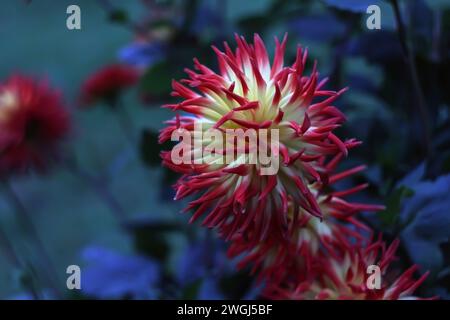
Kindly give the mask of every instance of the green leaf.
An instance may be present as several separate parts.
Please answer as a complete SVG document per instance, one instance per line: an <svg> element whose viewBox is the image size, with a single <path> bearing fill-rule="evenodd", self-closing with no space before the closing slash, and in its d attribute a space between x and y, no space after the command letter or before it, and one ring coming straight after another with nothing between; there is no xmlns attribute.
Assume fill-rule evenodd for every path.
<svg viewBox="0 0 450 320"><path fill-rule="evenodd" d="M400 186L400 187L394 190L391 195L389 195L387 200L386 209L380 212L379 215L380 218L383 223L388 226L392 226L397 223L401 209L401 204L403 199L408 198L414 195L414 191L409 188L404 186Z"/></svg>
<svg viewBox="0 0 450 320"><path fill-rule="evenodd" d="M154 65L148 69L142 77L140 83L140 91L149 97L156 98L169 95L171 91L171 85L172 77L174 73L173 67L166 61L162 61Z"/></svg>
<svg viewBox="0 0 450 320"><path fill-rule="evenodd" d="M160 261L166 261L169 256L171 250L168 241L168 235L173 232L178 231L182 228L179 225L172 223L148 221L135 221L127 224L127 229L130 230L133 235L135 248L136 248L138 252L151 257Z"/></svg>
<svg viewBox="0 0 450 320"><path fill-rule="evenodd" d="M263 30L269 27L270 25L268 20L266 16L264 15L257 15L253 16L245 17L238 21L238 25L240 29L244 30L244 32L248 34L252 34L252 30Z"/></svg>
<svg viewBox="0 0 450 320"><path fill-rule="evenodd" d="M141 159L147 166L152 167L159 167L161 164L161 159L160 155L161 151L166 150L171 150L175 143L169 140L161 144L158 141L158 132L150 129L143 129L142 132L140 142L140 151Z"/></svg>
<svg viewBox="0 0 450 320"><path fill-rule="evenodd" d="M187 300L194 300L197 298L202 282L202 280L198 280L185 287L182 292L182 298L180 299Z"/></svg>
<svg viewBox="0 0 450 320"><path fill-rule="evenodd" d="M155 167L160 165L161 163L160 153L162 149L161 145L158 142L158 133L152 130L148 129L144 129L141 134L140 147L140 152L141 158L145 164L151 167Z"/></svg>
<svg viewBox="0 0 450 320"><path fill-rule="evenodd" d="M108 19L112 22L120 24L125 24L129 22L129 18L127 13L125 10L119 9L114 9L109 15Z"/></svg>
<svg viewBox="0 0 450 320"><path fill-rule="evenodd" d="M236 297L243 298L245 294L249 291L251 287L254 283L253 281L254 279L249 275L247 271L243 270L230 276L220 279L220 287L227 297Z"/></svg>

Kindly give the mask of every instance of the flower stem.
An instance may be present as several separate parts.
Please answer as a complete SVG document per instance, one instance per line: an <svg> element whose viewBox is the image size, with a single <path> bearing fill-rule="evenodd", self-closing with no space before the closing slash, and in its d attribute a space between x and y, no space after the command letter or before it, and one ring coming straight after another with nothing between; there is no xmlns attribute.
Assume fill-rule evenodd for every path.
<svg viewBox="0 0 450 320"><path fill-rule="evenodd" d="M35 246L39 253L39 255L46 270L45 274L49 284L57 295L63 296L63 295L58 285L58 274L56 269L52 262L52 260L45 247L34 224L31 216L12 186L8 179L3 179L2 181L6 196L16 211L16 216L20 225L23 227L25 232L31 237L34 242Z"/></svg>
<svg viewBox="0 0 450 320"><path fill-rule="evenodd" d="M431 136L428 110L422 88L420 83L416 65L414 59L414 55L407 41L407 35L404 23L401 14L398 2L398 0L390 0L393 7L397 26L397 30L403 54L410 74L411 84L417 99L415 99L423 129L424 134L423 143L426 154L431 153Z"/></svg>
<svg viewBox="0 0 450 320"><path fill-rule="evenodd" d="M82 168L73 161L66 161L66 166L69 171L75 176L79 178L83 181L95 191L98 196L106 205L114 215L121 227L125 227L125 221L127 216L126 211L123 207L117 200L107 186L103 179L94 176Z"/></svg>
<svg viewBox="0 0 450 320"><path fill-rule="evenodd" d="M0 227L0 246L3 250L4 254L9 261L11 265L15 268L20 270L24 270L24 269L18 254L16 252L12 243L9 239L7 235L4 231L2 227ZM34 285L30 283L26 287L26 289L28 289L35 300L39 300L40 299L39 294L37 290L34 286Z"/></svg>
<svg viewBox="0 0 450 320"><path fill-rule="evenodd" d="M14 249L13 245L4 231L2 227L0 227L0 245L2 248L7 258L11 263L14 267L18 267L19 268L21 264L18 256Z"/></svg>
<svg viewBox="0 0 450 320"><path fill-rule="evenodd" d="M119 101L116 109L115 110L115 114L116 116L123 133L125 137L132 146L134 147L136 143L136 140L134 136L134 125L132 119L130 115L123 104Z"/></svg>

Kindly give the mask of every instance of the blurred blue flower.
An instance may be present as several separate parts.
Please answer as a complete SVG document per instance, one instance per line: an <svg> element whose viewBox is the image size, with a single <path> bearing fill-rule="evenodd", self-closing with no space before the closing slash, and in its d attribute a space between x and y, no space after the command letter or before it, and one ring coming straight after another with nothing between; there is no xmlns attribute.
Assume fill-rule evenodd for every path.
<svg viewBox="0 0 450 320"><path fill-rule="evenodd" d="M15 295L6 298L6 300L37 300L36 296L35 298L31 293L26 292L22 292ZM54 294L52 294L50 290L44 289L39 292L39 300L55 300L56 298Z"/></svg>
<svg viewBox="0 0 450 320"><path fill-rule="evenodd" d="M221 300L225 299L225 298L219 287L219 280L216 278L210 277L206 277L202 282L198 292L197 299L202 300Z"/></svg>
<svg viewBox="0 0 450 320"><path fill-rule="evenodd" d="M303 39L314 40L312 41L323 42L330 41L343 35L346 31L346 27L344 23L338 20L334 15L330 14L323 14L321 15L306 16L298 19L294 20L289 23L289 28L299 35Z"/></svg>
<svg viewBox="0 0 450 320"><path fill-rule="evenodd" d="M259 299L264 288L264 282L259 283L255 282L253 286L250 289L242 298L242 300L255 300Z"/></svg>
<svg viewBox="0 0 450 320"><path fill-rule="evenodd" d="M406 225L402 232L401 237L412 260L420 266L423 271L429 270L435 275L442 269L444 262L444 258L440 245L450 240L450 199L449 195L450 185L450 175L441 176L434 181L427 181L417 182L425 170L420 166L415 170L400 183L406 186L414 191L414 196L404 201L402 211L400 216L402 224Z"/></svg>
<svg viewBox="0 0 450 320"><path fill-rule="evenodd" d="M421 181L425 174L425 171L426 167L424 162L423 162L419 165L407 175L400 181L398 182L396 187L406 186L407 187L417 184Z"/></svg>
<svg viewBox="0 0 450 320"><path fill-rule="evenodd" d="M448 289L446 288L440 287L438 287L434 289L433 294L437 296L441 299L446 300L450 300L450 293Z"/></svg>
<svg viewBox="0 0 450 320"><path fill-rule="evenodd" d="M351 11L357 13L362 12L366 12L368 6L373 5L379 5L381 1L382 0L324 0L327 5L343 10Z"/></svg>
<svg viewBox="0 0 450 320"><path fill-rule="evenodd" d="M398 36L394 32L381 30L376 32L364 33L352 38L346 46L346 51L348 55L355 56L362 56L370 62L380 63L399 60L402 59L401 47L398 40ZM373 45L378 43L383 43L383 45Z"/></svg>
<svg viewBox="0 0 450 320"><path fill-rule="evenodd" d="M192 24L191 29L192 33L196 35L200 34L203 32L210 31L215 29L216 32L224 31L223 28L225 22L222 15L220 15L218 11L210 8L210 6L203 4L198 7L195 14L195 18Z"/></svg>
<svg viewBox="0 0 450 320"><path fill-rule="evenodd" d="M165 45L159 42L154 41L149 43L133 43L127 46L122 48L119 52L119 59L125 63L136 67L147 68L155 64L164 58L165 52Z"/></svg>
<svg viewBox="0 0 450 320"><path fill-rule="evenodd" d="M141 299L153 299L157 298L157 286L160 275L160 269L158 264L147 258L139 256L123 255L113 251L99 247L87 247L82 254L83 258L86 262L86 266L82 270L81 282L82 291L86 296L102 299L118 299L122 298Z"/></svg>
<svg viewBox="0 0 450 320"><path fill-rule="evenodd" d="M181 285L188 285L198 280L211 276L217 278L231 273L234 269L232 263L226 256L224 244L218 240L212 239L207 239L204 241L200 241L190 244L180 257L177 264L178 266L177 279Z"/></svg>

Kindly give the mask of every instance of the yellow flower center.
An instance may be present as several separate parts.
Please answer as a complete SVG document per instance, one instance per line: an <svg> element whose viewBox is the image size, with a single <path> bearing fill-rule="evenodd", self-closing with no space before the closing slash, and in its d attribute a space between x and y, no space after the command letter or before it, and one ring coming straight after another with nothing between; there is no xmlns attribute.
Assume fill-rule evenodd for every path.
<svg viewBox="0 0 450 320"><path fill-rule="evenodd" d="M17 96L14 92L6 90L0 93L0 123L2 123L6 122L9 118L13 110L14 111L18 106L18 101Z"/></svg>

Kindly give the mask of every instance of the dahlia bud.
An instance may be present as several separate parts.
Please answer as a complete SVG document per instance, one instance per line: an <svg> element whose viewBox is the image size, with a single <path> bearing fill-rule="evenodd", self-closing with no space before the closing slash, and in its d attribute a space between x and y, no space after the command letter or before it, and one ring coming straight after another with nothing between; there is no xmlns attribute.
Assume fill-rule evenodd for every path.
<svg viewBox="0 0 450 320"><path fill-rule="evenodd" d="M82 106L87 106L102 101L114 107L121 92L137 83L139 76L139 72L128 65L114 64L105 67L96 72L85 81L82 87L80 102Z"/></svg>

